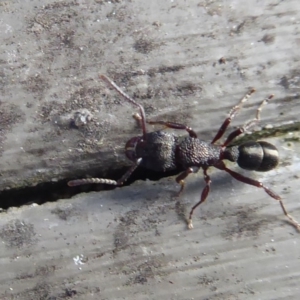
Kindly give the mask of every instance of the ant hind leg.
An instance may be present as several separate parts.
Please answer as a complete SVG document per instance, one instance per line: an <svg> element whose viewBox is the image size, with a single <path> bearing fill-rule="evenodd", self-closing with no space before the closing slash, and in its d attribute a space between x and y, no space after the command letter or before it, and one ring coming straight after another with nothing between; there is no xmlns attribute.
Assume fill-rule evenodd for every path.
<svg viewBox="0 0 300 300"><path fill-rule="evenodd" d="M263 183L253 179L244 176L238 173L231 170L225 166L224 162L221 161L218 165L215 166L215 167L228 173L234 178L237 180L242 182L259 188L263 188L268 195L279 202L284 214L290 221L295 228L300 231L300 223L293 218L287 211L283 203L282 198L270 189L263 184Z"/></svg>

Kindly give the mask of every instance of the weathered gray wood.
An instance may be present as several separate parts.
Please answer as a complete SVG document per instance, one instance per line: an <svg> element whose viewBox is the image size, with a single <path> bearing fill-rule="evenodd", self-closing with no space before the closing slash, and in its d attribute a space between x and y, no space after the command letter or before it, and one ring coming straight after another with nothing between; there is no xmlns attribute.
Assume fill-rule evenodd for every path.
<svg viewBox="0 0 300 300"><path fill-rule="evenodd" d="M211 172L212 188L209 198L194 214L194 230L188 230L183 218L194 203L198 201L203 184L202 174L188 177L186 189L179 200L173 197L178 188L173 178L166 178L158 182L136 182L132 185L111 191L83 194L70 199L38 206L34 205L9 210L0 214L0 259L1 263L0 282L0 299L6 300L15 299L33 300L42 299L97 299L230 299L299 299L299 234L285 219L278 203L261 190L238 182L218 171ZM286 142L284 138L270 139L281 151L281 163L278 169L265 173L255 174L248 172L249 176L259 178L267 185L284 197L286 208L295 218L300 219L298 187L299 183L299 143Z"/></svg>
<svg viewBox="0 0 300 300"><path fill-rule="evenodd" d="M0 105L0 189L19 187L84 174L99 168L105 174L108 168L127 164L122 151L125 141L139 131L131 115L135 110L97 79L99 73L108 74L143 105L150 119L167 119L187 123L205 138L211 138L228 111L251 85L259 90L233 123L237 125L252 117L256 106L264 96L274 93L276 97L262 114L263 124L280 125L291 121L291 129L299 120L299 16L298 1L176 1L36 1L5 1L0 3L0 73L1 94ZM129 187L98 193L81 194L72 199L51 203L13 208L0 214L0 299L165 299L299 299L299 234L288 224L278 204L259 189L241 184L220 172L212 171L212 191L206 203L194 215L194 231L187 230L183 218L199 198L203 183L202 174L190 176L178 205L173 197L178 188L172 177L156 182L137 182ZM258 178L285 198L286 207L295 218L300 219L298 190L299 182L299 135L288 134L270 140L280 151L281 163L278 169L264 174L246 174ZM78 129L69 129L70 121L78 111L93 118ZM218 64L221 57L226 58L226 64Z"/></svg>
<svg viewBox="0 0 300 300"><path fill-rule="evenodd" d="M264 124L279 125L286 122L299 121L299 37L298 22L299 18L298 1L292 0L281 2L271 0L260 2L250 0L247 4L234 1L78 1L36 1L2 1L0 5L0 26L1 32L0 55L1 66L0 137L0 190L24 186L92 173L101 170L103 176L109 168L121 167L128 163L123 154L123 145L129 137L140 132L131 116L135 108L123 103L122 99L98 80L98 73L107 74L143 105L149 118L166 119L187 123L206 139L211 137L230 108L245 92L250 85L259 90L247 106L253 108L268 94L275 93L276 97L263 114ZM68 127L77 112L90 116L91 120L76 129ZM247 109L234 124L240 124L253 115L253 109ZM218 63L223 56L227 64Z"/></svg>

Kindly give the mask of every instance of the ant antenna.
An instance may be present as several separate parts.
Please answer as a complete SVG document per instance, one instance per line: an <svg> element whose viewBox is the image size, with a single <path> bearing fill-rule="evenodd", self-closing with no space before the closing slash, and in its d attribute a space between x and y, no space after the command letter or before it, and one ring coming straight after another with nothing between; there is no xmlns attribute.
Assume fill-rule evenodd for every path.
<svg viewBox="0 0 300 300"><path fill-rule="evenodd" d="M144 141L146 138L146 121L145 112L143 106L139 104L123 91L109 78L106 76L101 74L99 77L119 93L124 99L138 107L139 107L140 112L141 116L141 123L143 134Z"/></svg>

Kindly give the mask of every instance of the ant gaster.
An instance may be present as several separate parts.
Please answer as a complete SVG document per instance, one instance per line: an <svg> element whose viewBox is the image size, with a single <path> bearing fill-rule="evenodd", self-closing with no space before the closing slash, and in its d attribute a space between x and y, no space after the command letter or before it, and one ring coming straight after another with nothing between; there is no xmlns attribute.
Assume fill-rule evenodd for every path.
<svg viewBox="0 0 300 300"><path fill-rule="evenodd" d="M125 146L126 157L134 163L127 172L117 181L103 178L92 178L72 180L68 182L68 186L74 186L93 183L97 183L120 186L127 180L135 169L139 166L155 171L162 172L180 169L186 170L175 179L181 186L179 193L183 191L185 178L191 173L196 173L202 168L206 185L203 190L199 202L192 207L189 215L188 224L189 229L193 228L192 221L192 216L194 211L199 205L205 201L210 190L211 179L207 172L208 168L212 166L228 173L237 180L250 185L263 189L271 197L279 202L284 213L295 227L300 231L300 224L287 212L280 196L260 182L242 175L227 168L223 161L226 159L230 161L236 162L242 169L265 172L274 169L277 165L279 161L278 152L275 146L265 141L250 141L237 146L227 147L234 139L259 122L261 109L274 95L265 98L257 110L256 117L246 123L241 127L231 132L225 141L220 145L215 144L223 135L234 117L243 105L256 90L251 89L230 112L213 139L210 143L201 140L197 138L197 134L189 127L178 123L163 121L146 121L145 113L143 107L124 92L110 79L103 75L99 77L114 89L127 101L138 107L140 113L133 116L139 121L142 131L142 135L130 139ZM174 129L186 130L190 136L180 139L172 133L161 131L147 132L146 127L146 123L151 124L157 124Z"/></svg>

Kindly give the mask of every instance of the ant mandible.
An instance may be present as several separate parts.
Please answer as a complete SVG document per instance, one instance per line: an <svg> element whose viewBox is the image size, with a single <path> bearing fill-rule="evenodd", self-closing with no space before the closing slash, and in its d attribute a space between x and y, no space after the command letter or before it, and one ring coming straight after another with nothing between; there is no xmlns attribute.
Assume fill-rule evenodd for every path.
<svg viewBox="0 0 300 300"><path fill-rule="evenodd" d="M194 205L190 212L188 222L188 228L193 229L192 218L193 212L199 205L205 201L210 190L211 179L207 173L208 167L214 167L228 173L237 180L250 185L263 189L271 197L279 202L284 214L297 229L300 230L300 224L287 212L280 196L267 187L261 182L244 176L226 167L224 159L235 162L242 168L248 170L265 172L273 169L277 166L279 161L278 152L275 146L265 141L249 141L237 146L227 147L234 139L259 122L261 109L273 98L273 94L263 100L257 110L255 118L247 122L241 127L231 132L223 144L219 145L214 145L224 134L227 128L244 103L245 103L256 90L251 89L240 101L237 105L232 108L229 114L210 143L198 139L196 134L193 129L185 125L177 123L164 121L146 121L144 108L124 92L110 79L104 75L100 75L100 79L104 81L114 89L127 101L138 107L140 113L133 116L139 121L142 131L142 135L130 139L125 146L126 157L134 163L125 174L117 181L103 178L92 178L72 180L68 182L68 186L75 186L93 183L121 186L130 176L135 169L139 166L152 170L160 172L164 172L179 169L185 170L175 179L181 186L179 194L183 191L185 185L184 180L191 173L196 173L202 168L206 185L203 190L199 202ZM154 125L157 124L173 129L186 130L189 135L181 140L174 134L162 131L147 132L146 127L146 123Z"/></svg>

